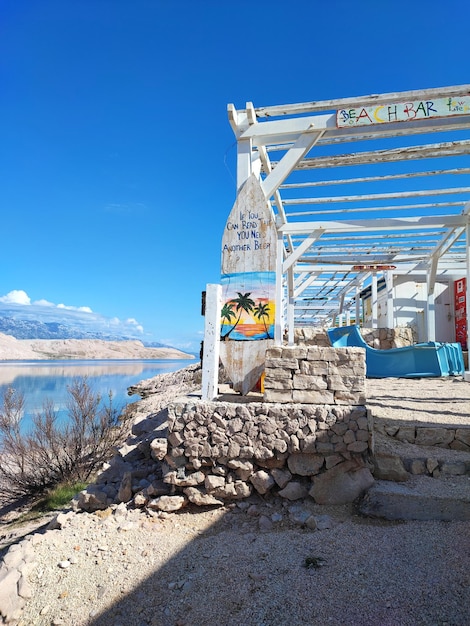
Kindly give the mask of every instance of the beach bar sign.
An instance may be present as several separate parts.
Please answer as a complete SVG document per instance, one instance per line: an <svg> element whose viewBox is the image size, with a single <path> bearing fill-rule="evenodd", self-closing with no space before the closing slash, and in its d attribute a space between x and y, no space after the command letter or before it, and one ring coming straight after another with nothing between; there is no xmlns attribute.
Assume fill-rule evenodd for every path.
<svg viewBox="0 0 470 626"><path fill-rule="evenodd" d="M456 97L448 97L425 100L417 100L400 103L377 104L373 106L357 107L338 110L336 116L336 123L338 128L362 126L389 123L412 121L434 118L440 118L461 115L470 115L470 96L460 96Z"/></svg>

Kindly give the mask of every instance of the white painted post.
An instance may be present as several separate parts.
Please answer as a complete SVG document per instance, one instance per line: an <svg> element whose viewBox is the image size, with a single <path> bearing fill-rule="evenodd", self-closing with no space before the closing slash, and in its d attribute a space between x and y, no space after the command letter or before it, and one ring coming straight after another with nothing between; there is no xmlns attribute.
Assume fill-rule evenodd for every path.
<svg viewBox="0 0 470 626"><path fill-rule="evenodd" d="M250 176L252 172L252 144L251 140L239 140L237 146L237 189L239 192L243 185Z"/></svg>
<svg viewBox="0 0 470 626"><path fill-rule="evenodd" d="M361 304L360 299L361 286L360 285L356 285L355 298L355 324L356 326L360 326L360 308Z"/></svg>
<svg viewBox="0 0 470 626"><path fill-rule="evenodd" d="M351 324L351 310L348 308L346 312L346 326L350 326Z"/></svg>
<svg viewBox="0 0 470 626"><path fill-rule="evenodd" d="M288 293L287 302L287 318L288 340L288 345L293 346L295 342L294 339L295 314L294 307L295 302L294 293L294 282L293 269L294 268L290 267L287 272L287 289Z"/></svg>
<svg viewBox="0 0 470 626"><path fill-rule="evenodd" d="M283 253L284 249L282 233L278 233L276 260L276 272L275 301L276 305L275 314L275 331L274 338L276 346L281 346L283 341L284 319L284 314L283 310L284 306L283 287Z"/></svg>
<svg viewBox="0 0 470 626"><path fill-rule="evenodd" d="M372 313L371 328L375 329L378 328L378 300L377 277L377 273L374 271L372 275L371 297L372 299Z"/></svg>
<svg viewBox="0 0 470 626"><path fill-rule="evenodd" d="M435 296L434 292L427 294L426 318L427 334L427 341L436 341L435 322Z"/></svg>
<svg viewBox="0 0 470 626"><path fill-rule="evenodd" d="M221 309L222 289L221 285L215 284L207 284L206 290L205 323L202 374L202 393L201 397L203 401L212 401L218 394L218 380L219 366L220 344L220 317Z"/></svg>
<svg viewBox="0 0 470 626"><path fill-rule="evenodd" d="M389 270L385 272L385 276L387 293L386 318L386 322L387 328L392 329L394 328L394 310L393 287L393 273Z"/></svg>

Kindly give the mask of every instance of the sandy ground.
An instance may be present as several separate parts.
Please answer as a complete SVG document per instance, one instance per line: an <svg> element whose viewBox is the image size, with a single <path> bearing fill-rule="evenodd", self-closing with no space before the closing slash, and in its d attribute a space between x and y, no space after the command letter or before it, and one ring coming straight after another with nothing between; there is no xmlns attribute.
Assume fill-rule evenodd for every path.
<svg viewBox="0 0 470 626"><path fill-rule="evenodd" d="M461 376L454 377L410 379L396 378L366 379L366 390L367 404L376 418L387 420L405 420L411 424L427 424L435 426L439 424L451 424L470 427L470 382L466 382Z"/></svg>
<svg viewBox="0 0 470 626"><path fill-rule="evenodd" d="M35 565L29 576L32 594L19 623L23 626L247 626L418 626L467 626L470 612L470 522L415 522L387 523L358 517L348 507L326 508L309 505L320 521L327 521L326 527L315 530L295 524L296 509L303 510L304 504L270 502L257 497L250 502L250 508L225 507L210 511L187 511L157 518L148 518L139 513L120 521L113 515L76 514L61 531L48 531L35 547Z"/></svg>

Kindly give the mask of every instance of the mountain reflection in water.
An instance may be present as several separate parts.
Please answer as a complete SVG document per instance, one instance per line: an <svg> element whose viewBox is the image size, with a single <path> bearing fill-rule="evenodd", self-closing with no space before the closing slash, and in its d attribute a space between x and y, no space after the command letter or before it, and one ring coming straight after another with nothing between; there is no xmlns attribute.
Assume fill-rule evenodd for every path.
<svg viewBox="0 0 470 626"><path fill-rule="evenodd" d="M29 418L42 409L46 401L51 401L59 414L64 413L69 399L67 388L78 378L86 377L92 389L103 397L107 402L109 392L112 393L113 405L119 409L130 402L139 401L139 396L127 396L128 387L157 375L176 371L195 363L195 360L166 360L124 360L114 361L80 360L0 362L0 396L10 387L23 394L25 398L25 417Z"/></svg>

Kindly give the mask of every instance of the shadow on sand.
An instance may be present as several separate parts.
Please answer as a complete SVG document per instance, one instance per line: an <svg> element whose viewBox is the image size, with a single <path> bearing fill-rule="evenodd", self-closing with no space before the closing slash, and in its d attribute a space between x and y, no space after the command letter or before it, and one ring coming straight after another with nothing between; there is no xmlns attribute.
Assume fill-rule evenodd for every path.
<svg viewBox="0 0 470 626"><path fill-rule="evenodd" d="M426 530L432 530L429 524L380 522L356 517L351 508L346 516L344 507L332 514L333 523L324 530L313 530L290 523L288 510L294 506L275 508L259 499L261 513L280 514L284 518L263 533L259 520L236 508L212 513L215 521L200 532L191 528L191 515L172 515L173 524L182 524L178 532L182 543L170 554L165 543L169 536L156 531L154 547L142 559L142 580L133 588L125 592L104 611L85 622L90 626L300 626L346 625L382 626L443 623L442 614L452 626L463 626L470 610L470 597L462 592L469 581L468 560L462 557L462 549L470 547L470 538L462 535L463 525L431 523L433 535L426 541ZM436 527L439 531L439 543L433 541ZM325 509L312 504L317 512Z"/></svg>

